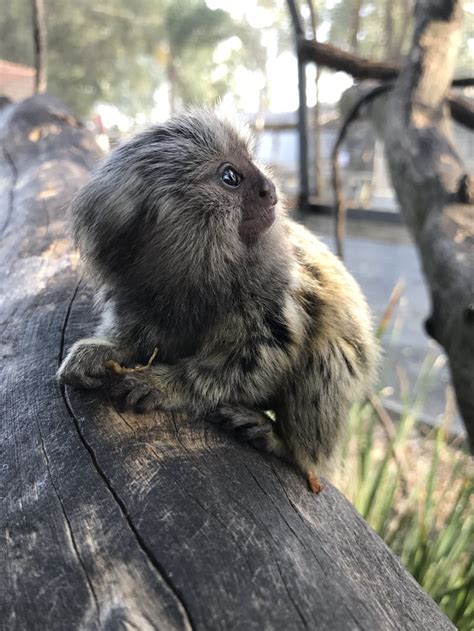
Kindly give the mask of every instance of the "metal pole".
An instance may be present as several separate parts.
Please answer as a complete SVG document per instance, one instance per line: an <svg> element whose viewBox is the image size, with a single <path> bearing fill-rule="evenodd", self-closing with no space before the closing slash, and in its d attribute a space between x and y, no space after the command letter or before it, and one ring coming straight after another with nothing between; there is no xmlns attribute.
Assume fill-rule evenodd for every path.
<svg viewBox="0 0 474 631"><path fill-rule="evenodd" d="M298 89L299 97L298 120L299 142L299 158L300 184L299 201L302 208L306 206L308 202L309 196L308 169L308 149L307 126L306 86L306 64L301 58L298 51Z"/></svg>
<svg viewBox="0 0 474 631"><path fill-rule="evenodd" d="M320 113L320 68L319 64L315 64L316 75L315 79L316 97L313 119L309 123L309 127L312 131L314 156L313 163L309 167L313 171L315 178L315 189L316 197L320 202L323 188L321 142ZM315 42L317 41L317 28L319 16L314 7L313 0L307 0L307 4L310 14L312 37Z"/></svg>
<svg viewBox="0 0 474 631"><path fill-rule="evenodd" d="M299 149L299 203L301 208L307 207L309 195L308 174L308 152L307 129L306 85L306 64L300 53L300 43L304 38L304 32L302 26L300 17L294 0L287 0L288 5L294 29L298 68L298 94L299 98L298 117Z"/></svg>

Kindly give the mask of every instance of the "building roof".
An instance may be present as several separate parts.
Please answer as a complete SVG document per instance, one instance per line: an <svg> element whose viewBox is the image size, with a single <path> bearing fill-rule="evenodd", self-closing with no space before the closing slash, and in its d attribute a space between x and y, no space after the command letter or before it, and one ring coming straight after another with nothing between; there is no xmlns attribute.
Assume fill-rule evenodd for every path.
<svg viewBox="0 0 474 631"><path fill-rule="evenodd" d="M0 76L34 77L35 73L35 69L29 66L23 65L0 59Z"/></svg>

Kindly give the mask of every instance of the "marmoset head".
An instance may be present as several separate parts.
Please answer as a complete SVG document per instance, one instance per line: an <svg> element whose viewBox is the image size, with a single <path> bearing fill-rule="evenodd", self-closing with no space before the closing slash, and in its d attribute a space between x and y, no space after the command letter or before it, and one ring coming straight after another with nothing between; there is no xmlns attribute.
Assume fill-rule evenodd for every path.
<svg viewBox="0 0 474 631"><path fill-rule="evenodd" d="M239 261L271 232L279 211L276 188L270 179L253 161L251 137L245 129L238 129L217 114L206 110L196 110L174 117L162 125L144 131L115 149L77 196L72 208L75 236L85 258L102 277L128 278L141 286L178 276L197 279L199 272L211 268L225 273L226 265Z"/></svg>
<svg viewBox="0 0 474 631"><path fill-rule="evenodd" d="M166 195L166 202L157 221L170 219L174 215L179 215L183 221L195 223L196 227L212 225L216 228L223 225L232 232L236 228L241 239L247 243L252 242L272 226L275 218L275 208L278 200L274 183L254 164L250 136L245 129L238 130L227 121L208 111L200 111L174 118L164 125L148 131L137 142L146 142L139 151L147 156L146 179L154 178L155 192Z"/></svg>

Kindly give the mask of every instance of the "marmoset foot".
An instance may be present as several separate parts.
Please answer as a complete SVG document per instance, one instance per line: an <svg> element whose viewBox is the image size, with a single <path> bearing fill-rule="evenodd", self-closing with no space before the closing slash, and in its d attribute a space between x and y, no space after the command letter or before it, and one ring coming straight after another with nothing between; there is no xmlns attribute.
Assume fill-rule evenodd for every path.
<svg viewBox="0 0 474 631"><path fill-rule="evenodd" d="M105 385L108 380L108 370L106 366L107 362L111 361L119 363L125 360L125 354L116 346L105 340L98 338L89 338L80 340L74 344L63 361L56 374L56 378L59 383L91 389L96 389Z"/></svg>
<svg viewBox="0 0 474 631"><path fill-rule="evenodd" d="M111 380L110 391L112 399L116 401L121 408L130 409L136 412L143 413L155 410L160 408L160 402L163 394L149 382L144 374L139 372L135 373L128 373L124 375L117 375L114 371L110 371L110 378Z"/></svg>
<svg viewBox="0 0 474 631"><path fill-rule="evenodd" d="M210 421L216 424L220 424L225 430L230 432L240 440L247 442L259 450L269 452L273 451L269 440L270 436L273 432L273 422L262 412L241 406L230 404L221 405L208 417Z"/></svg>

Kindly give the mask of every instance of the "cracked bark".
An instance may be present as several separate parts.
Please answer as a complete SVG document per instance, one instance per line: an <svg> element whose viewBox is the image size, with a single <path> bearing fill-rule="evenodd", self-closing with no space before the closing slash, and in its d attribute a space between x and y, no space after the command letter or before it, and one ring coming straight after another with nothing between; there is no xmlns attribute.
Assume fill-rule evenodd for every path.
<svg viewBox="0 0 474 631"><path fill-rule="evenodd" d="M474 299L474 209L468 175L451 142L448 119L444 105L452 78L462 24L462 10L460 2L449 0L419 0L416 6L416 26L411 51L388 102L385 133L386 152L393 184L400 204L403 217L415 240L431 297L432 312L426 323L427 332L442 345L449 359L451 374L460 411L465 423L472 450L474 446L474 325L469 315Z"/></svg>
<svg viewBox="0 0 474 631"><path fill-rule="evenodd" d="M91 330L91 295L84 282L78 282L77 260L65 236L64 207L76 189L86 179L97 154L93 140L59 102L43 95L9 108L0 127L0 144L6 148L19 174L13 183L10 165L0 159L0 192L0 213L13 201L10 219L0 246L0 282L5 291L0 307L2 360L0 370L4 487L0 516L1 619L9 629L48 630L137 628L141 630L158 629L276 629L387 629L453 629L447 619L342 496L329 485L319 497L307 492L305 482L282 462L266 457L218 432L216 428L182 416L118 414L105 396L58 387L53 376L66 347Z"/></svg>

